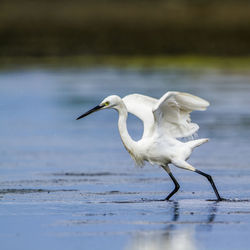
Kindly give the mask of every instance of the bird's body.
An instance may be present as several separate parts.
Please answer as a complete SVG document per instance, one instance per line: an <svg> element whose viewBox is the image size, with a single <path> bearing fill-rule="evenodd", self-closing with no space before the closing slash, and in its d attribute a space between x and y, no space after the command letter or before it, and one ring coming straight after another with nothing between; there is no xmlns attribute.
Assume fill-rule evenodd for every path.
<svg viewBox="0 0 250 250"><path fill-rule="evenodd" d="M163 167L171 177L175 185L175 189L167 196L166 201L179 189L179 185L173 176L168 165L171 163L177 167L189 170L194 171L208 178L216 194L218 200L222 200L210 176L196 169L186 161L190 156L194 148L208 141L208 139L191 140L187 142L183 142L178 139L179 138L192 136L199 128L198 124L191 123L190 114L193 110L205 110L209 104L207 101L191 94L171 91L162 96L159 100L147 96L136 94L129 95L123 98L113 95L106 98L99 105L77 118L80 119L91 113L101 109L112 108L118 111L119 115L118 123L118 127L122 141L126 149L137 164L142 166L146 162ZM132 113L143 121L144 127L143 137L138 141L134 141L129 134L127 128L127 120L128 112Z"/></svg>
<svg viewBox="0 0 250 250"><path fill-rule="evenodd" d="M190 136L199 129L197 124L192 124L191 126L189 122L182 120L182 117L179 117L179 124L175 119L176 114L172 115L174 120L171 124L171 120L168 116L168 121L164 121L164 118L162 114L156 114L154 118L154 113L159 112L159 110L154 111L155 105L159 105L156 99L150 98L149 104L142 101L149 98L142 95L134 94L125 97L122 99L117 96L111 96L119 104L114 107L119 113L118 128L124 145L127 150L136 163L138 165L142 166L146 161L154 165L166 165L178 159L183 161L187 160L195 147L208 141L208 139L195 140L187 142L183 142L174 137L177 133L181 137L186 134ZM143 120L144 124L144 132L142 138L138 141L134 141L130 136L127 130L127 123L128 110ZM168 92L166 97L170 98L174 94L184 94L177 92ZM189 115L190 110L182 110L181 112L185 113L185 117ZM172 128L172 133L168 130L168 126ZM135 106L139 103L142 107ZM175 104L172 99L171 105ZM203 104L202 108L209 103ZM190 94L188 97L194 98ZM157 115L161 117L157 120ZM161 124L158 120L162 119ZM172 108L176 109L176 105ZM192 128L190 133L190 126ZM185 92L185 98L187 95Z"/></svg>

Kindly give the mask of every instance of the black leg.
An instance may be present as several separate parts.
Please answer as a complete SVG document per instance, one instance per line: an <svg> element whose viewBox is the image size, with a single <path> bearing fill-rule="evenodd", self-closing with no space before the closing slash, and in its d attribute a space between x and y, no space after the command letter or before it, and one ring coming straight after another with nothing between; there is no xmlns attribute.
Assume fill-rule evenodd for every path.
<svg viewBox="0 0 250 250"><path fill-rule="evenodd" d="M175 178L170 171L169 175L173 182L174 182L175 186L174 190L164 199L167 200L168 200L179 190L180 186L176 179Z"/></svg>
<svg viewBox="0 0 250 250"><path fill-rule="evenodd" d="M217 200L220 201L224 200L225 199L221 198L217 189L211 176L201 171L196 169L195 172L201 175L206 177L210 183L217 197Z"/></svg>

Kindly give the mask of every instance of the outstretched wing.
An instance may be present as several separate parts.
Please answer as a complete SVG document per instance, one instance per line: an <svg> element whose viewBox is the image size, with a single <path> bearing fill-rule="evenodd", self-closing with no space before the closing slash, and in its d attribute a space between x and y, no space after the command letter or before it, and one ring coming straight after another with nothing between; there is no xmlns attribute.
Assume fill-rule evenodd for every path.
<svg viewBox="0 0 250 250"><path fill-rule="evenodd" d="M186 137L193 135L200 127L196 124L191 122L190 113L194 110L205 110L210 104L205 100L196 96L187 93L179 92L174 92L170 91L161 97L153 108L153 112L155 123L155 128L161 133L167 134L167 135L175 138Z"/></svg>
<svg viewBox="0 0 250 250"><path fill-rule="evenodd" d="M122 99L127 108L128 112L129 112L136 116L143 121L144 127L143 137L144 137L150 134L153 128L154 124L154 116L152 111L156 104L157 104L158 100L154 98L138 94L132 94L127 96L126 96Z"/></svg>

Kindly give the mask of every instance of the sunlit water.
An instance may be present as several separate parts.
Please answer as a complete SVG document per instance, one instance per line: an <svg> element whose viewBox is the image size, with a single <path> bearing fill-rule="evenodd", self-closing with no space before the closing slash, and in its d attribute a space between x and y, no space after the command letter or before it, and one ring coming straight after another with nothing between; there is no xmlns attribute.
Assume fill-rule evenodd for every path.
<svg viewBox="0 0 250 250"><path fill-rule="evenodd" d="M227 72L174 70L147 70L103 68L80 69L4 71L0 72L0 230L1 250L34 249L38 250L47 249L133 249L187 249L249 249L250 213L250 126L250 76ZM218 203L207 200L216 198L206 179L199 175L172 167L173 172L182 187L171 202L149 201L166 197L173 187L168 175L161 168L148 166L141 168L136 168L121 143L117 127L117 113L111 110L101 111L79 121L74 120L82 113L96 105L105 97L111 94L123 96L132 93L140 93L160 98L168 90L186 91L202 97L210 101L211 105L206 112L193 112L192 119L200 125L199 138L209 137L211 141L196 149L189 161L196 167L212 175L222 196L239 202L224 202ZM129 116L129 130L134 139L138 140L142 133L142 125L135 117Z"/></svg>

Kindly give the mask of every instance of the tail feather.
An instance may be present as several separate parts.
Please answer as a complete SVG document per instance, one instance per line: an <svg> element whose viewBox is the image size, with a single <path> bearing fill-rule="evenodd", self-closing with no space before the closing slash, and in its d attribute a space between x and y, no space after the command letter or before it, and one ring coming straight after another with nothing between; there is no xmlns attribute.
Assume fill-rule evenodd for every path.
<svg viewBox="0 0 250 250"><path fill-rule="evenodd" d="M187 142L187 143L193 150L196 146L197 147L203 144L204 143L208 142L210 140L207 138L202 138L204 139L199 139Z"/></svg>

